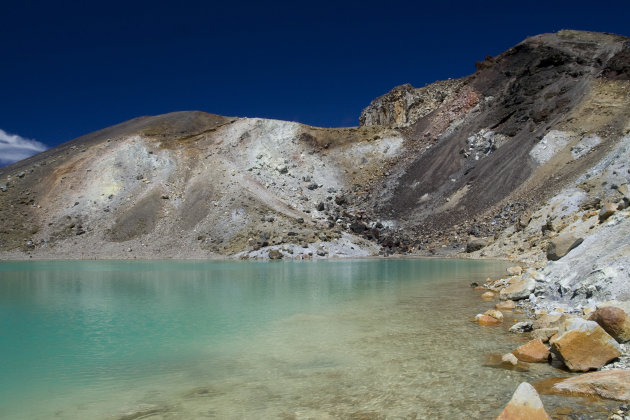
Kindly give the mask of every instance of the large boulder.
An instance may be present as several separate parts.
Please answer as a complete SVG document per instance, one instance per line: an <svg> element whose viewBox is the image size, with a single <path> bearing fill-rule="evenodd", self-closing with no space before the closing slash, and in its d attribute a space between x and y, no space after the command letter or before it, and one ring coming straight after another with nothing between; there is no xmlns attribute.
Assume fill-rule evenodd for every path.
<svg viewBox="0 0 630 420"><path fill-rule="evenodd" d="M612 306L606 306L598 309L590 315L588 319L596 322L609 334L616 340L619 342L625 342L630 341L630 318L623 309Z"/></svg>
<svg viewBox="0 0 630 420"><path fill-rule="evenodd" d="M615 369L589 373L566 379L553 385L553 391L574 395L587 396L598 396L604 398L625 401L630 401L630 370L622 369Z"/></svg>
<svg viewBox="0 0 630 420"><path fill-rule="evenodd" d="M479 238L472 238L467 242L466 247L466 252L469 253L477 251L485 247L488 243L485 239Z"/></svg>
<svg viewBox="0 0 630 420"><path fill-rule="evenodd" d="M532 385L526 382L522 382L518 387L509 402L497 418L497 420L515 420L519 419L526 420L549 420L550 418L546 412L538 394Z"/></svg>
<svg viewBox="0 0 630 420"><path fill-rule="evenodd" d="M546 362L548 361L550 353L549 348L539 339L534 339L523 345L514 350L513 354L521 361L533 363Z"/></svg>
<svg viewBox="0 0 630 420"><path fill-rule="evenodd" d="M558 260L564 256L573 249L580 245L583 241L583 238L577 237L568 231L567 233L563 233L554 238L549 242L547 250L547 256L548 260L554 261Z"/></svg>
<svg viewBox="0 0 630 420"><path fill-rule="evenodd" d="M534 291L536 287L536 283L535 279L529 276L525 275L517 278L513 278L508 286L501 290L499 296L501 300L520 300L528 298L530 294Z"/></svg>
<svg viewBox="0 0 630 420"><path fill-rule="evenodd" d="M552 337L558 333L558 328L542 328L538 329L534 329L531 334L532 338L535 339L539 339L544 343L548 342L551 338Z"/></svg>
<svg viewBox="0 0 630 420"><path fill-rule="evenodd" d="M621 350L619 344L601 327L596 322L582 319L583 318L573 318L567 320L560 326L557 339L553 340L553 348L560 356L568 368L573 371L587 371L593 369L599 369L607 363L621 355Z"/></svg>

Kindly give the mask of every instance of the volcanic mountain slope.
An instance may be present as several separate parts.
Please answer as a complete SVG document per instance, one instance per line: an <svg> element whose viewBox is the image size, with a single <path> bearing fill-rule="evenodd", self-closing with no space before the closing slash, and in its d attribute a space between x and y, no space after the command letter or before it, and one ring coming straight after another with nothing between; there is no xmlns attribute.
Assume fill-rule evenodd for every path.
<svg viewBox="0 0 630 420"><path fill-rule="evenodd" d="M52 258L207 257L225 255L266 257L272 249L287 257L342 255L355 256L379 253L460 251L470 236L494 237L540 209L551 198L570 186L630 138L630 39L614 35L573 31L534 36L504 53L477 63L477 73L461 79L442 81L417 89L405 84L374 100L362 113L359 128L325 129L272 120L231 118L196 112L181 112L152 117L143 117L87 135L0 170L0 251L5 258ZM588 185L587 198L614 199L618 191L601 185ZM606 180L621 186L629 181L627 170Z"/></svg>

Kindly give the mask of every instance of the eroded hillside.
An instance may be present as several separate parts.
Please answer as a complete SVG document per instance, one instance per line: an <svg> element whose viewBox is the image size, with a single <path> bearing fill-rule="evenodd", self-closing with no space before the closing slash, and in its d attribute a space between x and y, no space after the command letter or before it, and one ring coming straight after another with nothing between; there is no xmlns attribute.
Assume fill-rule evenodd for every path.
<svg viewBox="0 0 630 420"><path fill-rule="evenodd" d="M85 136L0 170L0 251L5 258L204 258L216 256L267 257L294 257L361 256L382 253L460 253L473 237L490 242L527 220L556 195L571 187L584 188L584 200L619 201L618 190L601 184L584 186L581 177L604 160L630 134L630 40L619 36L575 31L534 36L504 53L477 63L477 73L462 79L439 82L417 89L405 84L374 100L362 113L360 128L323 129L274 120L229 118L198 112L182 112L136 119ZM630 173L615 174L616 186L628 184ZM531 244L531 255L544 252L542 240Z"/></svg>

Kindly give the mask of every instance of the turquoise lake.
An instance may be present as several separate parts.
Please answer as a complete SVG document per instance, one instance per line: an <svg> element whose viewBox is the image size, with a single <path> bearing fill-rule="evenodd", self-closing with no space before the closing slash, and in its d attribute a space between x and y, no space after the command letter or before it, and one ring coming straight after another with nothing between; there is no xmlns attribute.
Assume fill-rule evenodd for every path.
<svg viewBox="0 0 630 420"><path fill-rule="evenodd" d="M534 366L526 372L504 370L485 365L488 354L509 352L526 340L505 331L514 317L508 314L504 327L482 327L471 321L476 314L494 306L493 302L483 302L468 284L504 274L506 263L499 262L412 259L408 260L346 260L309 262L163 261L41 261L0 263L0 419L183 419L206 418L226 419L427 418L495 418L520 382L549 377L549 366ZM567 398L543 397L548 410L565 405ZM574 410L598 410L579 400L570 400Z"/></svg>

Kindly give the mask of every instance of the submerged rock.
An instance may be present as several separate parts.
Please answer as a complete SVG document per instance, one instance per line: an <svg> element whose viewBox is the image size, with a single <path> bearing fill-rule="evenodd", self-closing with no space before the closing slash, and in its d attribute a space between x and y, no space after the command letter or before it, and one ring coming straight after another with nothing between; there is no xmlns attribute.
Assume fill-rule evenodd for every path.
<svg viewBox="0 0 630 420"><path fill-rule="evenodd" d="M480 325L497 325L501 324L501 321L491 316L483 314L478 314L475 319Z"/></svg>
<svg viewBox="0 0 630 420"><path fill-rule="evenodd" d="M512 300L507 300L498 303L495 305L496 309L501 310L511 310L515 309L516 305L514 301Z"/></svg>
<svg viewBox="0 0 630 420"><path fill-rule="evenodd" d="M552 389L558 392L584 396L598 396L604 398L625 401L630 401L630 370L619 369L613 370L606 370L598 372L589 373L566 379L555 384Z"/></svg>
<svg viewBox="0 0 630 420"><path fill-rule="evenodd" d="M532 385L526 382L522 382L518 387L512 397L512 398L497 418L497 420L514 420L518 419L529 420L549 420L550 418L546 412L538 394Z"/></svg>
<svg viewBox="0 0 630 420"><path fill-rule="evenodd" d="M607 363L621 355L621 349L616 341L601 327L596 322L586 320L579 318L573 318L565 321L559 329L558 338L553 341L553 348L561 357L566 366L573 371L587 371L593 369L599 369Z"/></svg>

